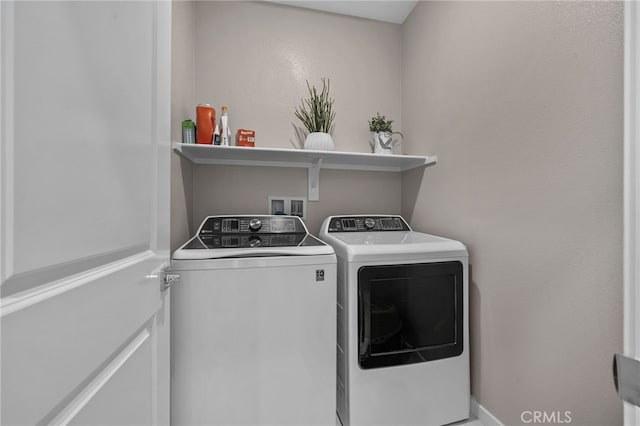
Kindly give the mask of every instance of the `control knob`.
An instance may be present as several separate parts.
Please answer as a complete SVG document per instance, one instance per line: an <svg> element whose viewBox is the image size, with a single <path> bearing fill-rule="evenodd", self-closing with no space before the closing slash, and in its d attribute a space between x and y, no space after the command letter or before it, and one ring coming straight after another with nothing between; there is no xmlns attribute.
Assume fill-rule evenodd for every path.
<svg viewBox="0 0 640 426"><path fill-rule="evenodd" d="M257 231L262 227L262 223L260 219L254 218L255 219L251 219L249 223L249 229L252 231Z"/></svg>
<svg viewBox="0 0 640 426"><path fill-rule="evenodd" d="M372 218L366 218L364 221L364 225L366 229L373 229L375 226L375 220Z"/></svg>
<svg viewBox="0 0 640 426"><path fill-rule="evenodd" d="M261 238L258 236L251 236L249 242L249 246L252 247L252 248L261 246L262 242Z"/></svg>

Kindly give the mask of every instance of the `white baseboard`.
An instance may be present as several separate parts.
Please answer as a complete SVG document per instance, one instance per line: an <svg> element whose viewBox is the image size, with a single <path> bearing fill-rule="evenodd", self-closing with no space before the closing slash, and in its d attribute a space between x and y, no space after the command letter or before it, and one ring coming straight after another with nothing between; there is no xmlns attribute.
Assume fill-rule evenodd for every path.
<svg viewBox="0 0 640 426"><path fill-rule="evenodd" d="M472 395L471 400L471 408L470 406L471 415L476 418L485 426L504 426L504 424L484 407L478 403L478 402Z"/></svg>

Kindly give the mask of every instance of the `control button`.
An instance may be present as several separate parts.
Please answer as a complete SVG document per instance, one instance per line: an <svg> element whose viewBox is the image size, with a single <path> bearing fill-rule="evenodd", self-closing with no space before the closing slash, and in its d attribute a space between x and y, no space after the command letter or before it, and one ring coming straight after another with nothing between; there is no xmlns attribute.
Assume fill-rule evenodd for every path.
<svg viewBox="0 0 640 426"><path fill-rule="evenodd" d="M257 231L262 227L262 223L260 219L259 219L253 218L255 219L251 219L249 223L249 229L252 231Z"/></svg>
<svg viewBox="0 0 640 426"><path fill-rule="evenodd" d="M375 226L375 220L372 218L367 218L364 220L364 224L366 228L367 229L373 229Z"/></svg>

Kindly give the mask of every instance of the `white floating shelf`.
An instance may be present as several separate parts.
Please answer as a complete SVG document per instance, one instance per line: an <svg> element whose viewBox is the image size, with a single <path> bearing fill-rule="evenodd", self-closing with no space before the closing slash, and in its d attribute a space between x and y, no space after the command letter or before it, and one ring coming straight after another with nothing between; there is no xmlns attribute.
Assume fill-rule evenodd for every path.
<svg viewBox="0 0 640 426"><path fill-rule="evenodd" d="M368 153L356 153L350 152L268 148L225 146L174 143L175 151L196 164L292 167L305 168L309 169L309 201L318 201L318 181L319 169L332 169L395 172L401 172L412 169L432 165L437 162L437 156L389 155L383 155Z"/></svg>

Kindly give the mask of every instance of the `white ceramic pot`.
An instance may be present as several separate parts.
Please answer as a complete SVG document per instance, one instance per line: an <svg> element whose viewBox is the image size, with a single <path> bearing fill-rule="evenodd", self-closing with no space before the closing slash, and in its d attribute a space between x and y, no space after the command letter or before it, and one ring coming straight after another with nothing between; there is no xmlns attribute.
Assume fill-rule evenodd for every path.
<svg viewBox="0 0 640 426"><path fill-rule="evenodd" d="M312 132L306 137L304 145L304 150L317 150L330 151L334 150L334 144L331 135L327 133L317 132Z"/></svg>

